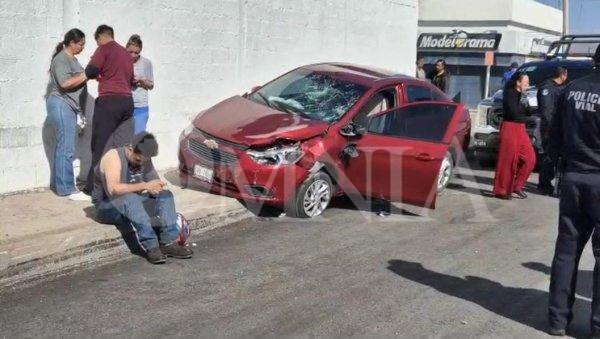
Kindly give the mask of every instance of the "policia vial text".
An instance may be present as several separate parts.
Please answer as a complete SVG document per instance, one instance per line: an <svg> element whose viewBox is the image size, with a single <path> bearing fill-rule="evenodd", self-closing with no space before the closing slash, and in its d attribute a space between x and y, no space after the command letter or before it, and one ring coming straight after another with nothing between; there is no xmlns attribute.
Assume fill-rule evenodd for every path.
<svg viewBox="0 0 600 339"><path fill-rule="evenodd" d="M597 112L596 105L600 104L600 94L596 93L591 93L583 91L570 91L567 100L573 99L575 102L576 109L581 110L592 112Z"/></svg>

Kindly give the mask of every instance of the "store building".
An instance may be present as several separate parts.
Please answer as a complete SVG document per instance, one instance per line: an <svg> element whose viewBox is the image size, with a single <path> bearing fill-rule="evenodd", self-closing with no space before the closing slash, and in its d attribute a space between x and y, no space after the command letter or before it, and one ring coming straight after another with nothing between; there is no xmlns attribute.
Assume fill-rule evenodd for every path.
<svg viewBox="0 0 600 339"><path fill-rule="evenodd" d="M440 0L419 0L419 37L417 41L417 53L425 57L427 70L433 69L436 60L445 59L451 76L449 94L453 96L459 94L462 102L473 108L486 96L486 87L489 95L502 87L502 75L514 61L519 64L541 58L551 42L560 38L562 27L562 11L533 0L455 0L451 2ZM492 52L494 57L487 77L486 52Z"/></svg>

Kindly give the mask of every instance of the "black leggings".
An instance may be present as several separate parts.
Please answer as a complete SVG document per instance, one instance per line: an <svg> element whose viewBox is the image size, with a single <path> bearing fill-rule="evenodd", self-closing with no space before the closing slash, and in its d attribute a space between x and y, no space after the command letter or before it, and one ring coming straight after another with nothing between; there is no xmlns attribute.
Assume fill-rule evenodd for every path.
<svg viewBox="0 0 600 339"><path fill-rule="evenodd" d="M133 99L129 96L108 95L96 98L92 126L92 137L91 141L92 161L86 184L84 191L89 194L93 191L94 175L94 169L101 159L105 152L113 148L120 147L131 143L133 136Z"/></svg>

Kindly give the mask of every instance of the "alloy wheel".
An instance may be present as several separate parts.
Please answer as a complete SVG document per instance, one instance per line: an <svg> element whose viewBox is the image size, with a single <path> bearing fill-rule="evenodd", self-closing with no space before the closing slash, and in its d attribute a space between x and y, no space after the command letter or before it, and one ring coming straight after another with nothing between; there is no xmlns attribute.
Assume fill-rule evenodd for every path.
<svg viewBox="0 0 600 339"><path fill-rule="evenodd" d="M437 191L440 192L444 190L448 184L451 178L453 170L453 166L452 159L450 154L447 154L445 158L443 159L438 177L438 180Z"/></svg>
<svg viewBox="0 0 600 339"><path fill-rule="evenodd" d="M330 184L326 181L321 179L316 180L309 186L304 195L303 203L303 207L306 214L310 217L315 217L323 213L323 212L327 207L330 201L331 197L331 188Z"/></svg>

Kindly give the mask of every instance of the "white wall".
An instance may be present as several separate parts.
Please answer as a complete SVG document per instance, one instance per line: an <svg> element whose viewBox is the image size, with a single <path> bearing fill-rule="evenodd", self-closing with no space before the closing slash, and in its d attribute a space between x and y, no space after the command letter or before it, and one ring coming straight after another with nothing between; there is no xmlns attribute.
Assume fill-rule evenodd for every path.
<svg viewBox="0 0 600 339"><path fill-rule="evenodd" d="M85 65L94 49L93 33L98 24L109 24L115 29L116 40L124 44L131 33L139 33L144 41L143 54L153 61L156 87L150 96L150 116L149 129L157 134L162 149L156 164L161 168L176 166L177 141L179 133L196 113L227 97L244 92L254 85L261 84L290 69L303 64L325 61L344 61L377 66L412 74L416 49L417 14L418 0L172 0L166 1L130 0L67 0L61 1L43 0L33 1L1 0L0 5L0 24L3 28L0 45L0 193L49 186L49 168L42 140L42 128L46 114L44 96L48 78L47 71L53 47L61 40L65 31L73 27L81 28L88 37L86 49L78 58ZM95 84L90 84L90 92L95 95Z"/></svg>

